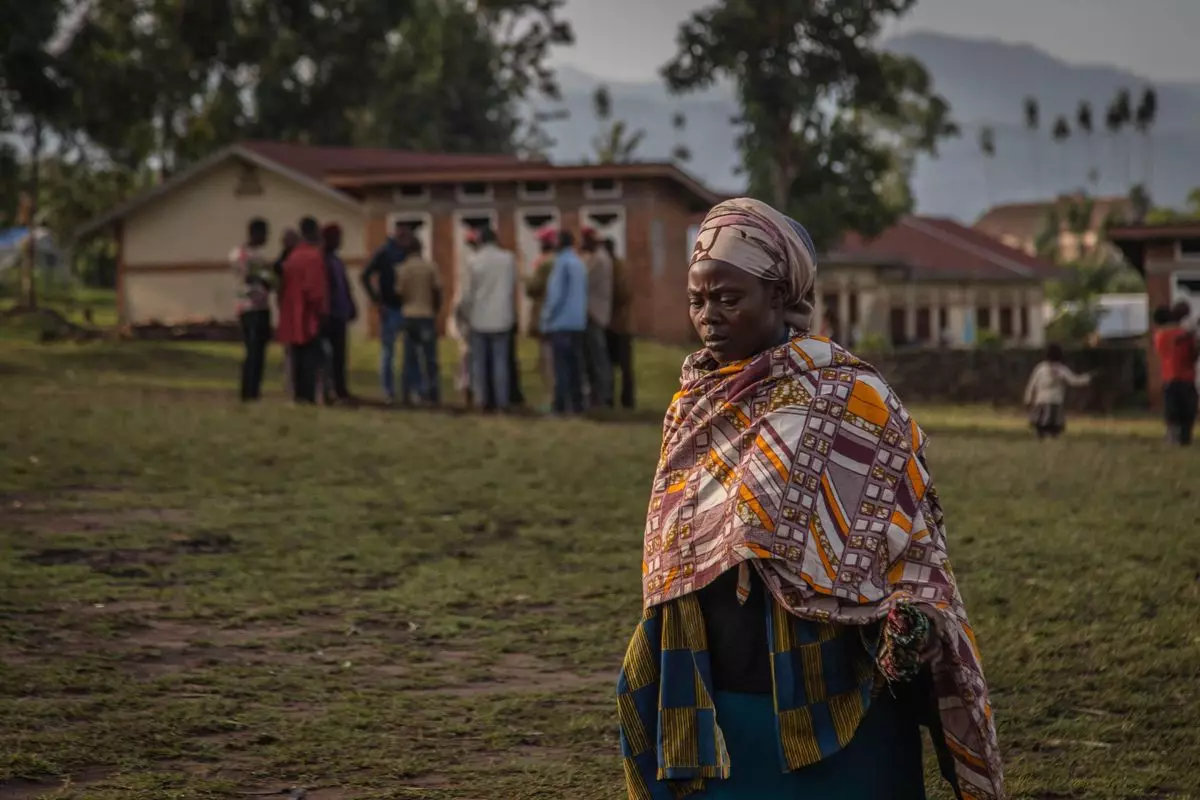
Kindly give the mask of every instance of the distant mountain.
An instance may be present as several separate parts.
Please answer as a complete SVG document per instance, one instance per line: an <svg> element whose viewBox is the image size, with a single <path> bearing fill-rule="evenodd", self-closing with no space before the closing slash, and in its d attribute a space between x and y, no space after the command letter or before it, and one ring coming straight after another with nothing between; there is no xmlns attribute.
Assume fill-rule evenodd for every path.
<svg viewBox="0 0 1200 800"><path fill-rule="evenodd" d="M613 118L626 120L633 129L644 129L646 134L637 156L643 159L668 159L678 138L692 150L692 160L686 167L715 189L735 191L745 184L735 173L740 162L736 147L737 133L731 119L739 112L733 92L721 86L702 92L677 97L670 94L662 81L632 82L610 82L571 67L562 67L556 71L563 98L561 103L540 105L540 110L566 110L567 119L550 123L546 127L557 143L552 152L553 159L559 161L578 161L593 156L592 141L601 128L594 114L592 98L596 88L602 84L608 86L613 102ZM680 137L672 128L671 117L681 111L687 119L687 128Z"/></svg>
<svg viewBox="0 0 1200 800"><path fill-rule="evenodd" d="M1071 65L1031 46L914 32L885 42L891 51L919 58L932 73L936 90L947 98L964 135L943 144L936 159L921 158L913 184L922 213L948 215L970 222L991 204L1038 199L1084 187L1095 194L1122 194L1153 169L1152 196L1161 204L1181 204L1189 189L1200 185L1200 84L1158 82L1159 117L1152 134L1152 158L1141 137L1128 131L1115 141L1104 129L1105 108L1120 87L1130 88L1136 102L1149 81L1125 70L1103 65ZM736 131L731 119L737 114L737 102L729 86L719 86L700 94L673 97L659 80L642 83L609 83L616 117L648 132L639 156L666 159L676 140L669 119L677 109L689 118L683 140L694 153L688 168L716 189L733 191L745 185L737 173ZM598 126L591 108L591 94L603 80L571 68L558 70L569 118L548 126L558 143L553 152L555 160L578 160L589 155ZM1023 100L1028 94L1039 98L1042 128L1035 136L1024 128ZM1076 111L1081 100L1091 102L1095 129L1090 138L1074 132ZM995 128L997 156L987 164L978 149L978 133L985 124ZM1058 146L1048 132L1059 114L1066 116L1074 133L1065 146ZM1094 170L1099 180L1088 181Z"/></svg>

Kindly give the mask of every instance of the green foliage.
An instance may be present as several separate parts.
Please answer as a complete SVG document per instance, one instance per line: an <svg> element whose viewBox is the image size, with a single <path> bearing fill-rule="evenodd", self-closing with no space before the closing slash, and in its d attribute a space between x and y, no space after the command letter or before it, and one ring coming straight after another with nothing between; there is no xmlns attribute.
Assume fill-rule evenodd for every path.
<svg viewBox="0 0 1200 800"><path fill-rule="evenodd" d="M1194 221L1200 219L1200 187L1196 187L1189 192L1184 209L1175 209L1164 207L1152 208L1145 215L1146 224L1162 224L1178 222Z"/></svg>
<svg viewBox="0 0 1200 800"><path fill-rule="evenodd" d="M869 333L862 336L857 342L854 349L858 352L864 354L883 354L889 352L891 349L890 341L881 334L875 333Z"/></svg>
<svg viewBox="0 0 1200 800"><path fill-rule="evenodd" d="M601 126L601 130L593 139L592 144L595 157L601 163L623 163L631 161L635 158L637 150L647 133L642 129L630 130L627 122L623 120L614 120L611 95L607 86L599 85L593 95L593 109L596 117Z"/></svg>
<svg viewBox="0 0 1200 800"><path fill-rule="evenodd" d="M76 227L156 178L165 177L221 147L244 138L460 152L526 152L547 147L539 120L521 121L517 104L533 91L554 95L558 91L546 62L551 47L572 42L571 28L558 17L564 0L205 0L92 0L85 2L0 0L0 134L27 133L31 117L45 128L52 152L40 161L39 216L65 242ZM14 222L30 169L7 142L0 144L0 225ZM113 269L112 243L100 241L76 248L78 272L105 284Z"/></svg>
<svg viewBox="0 0 1200 800"><path fill-rule="evenodd" d="M1101 315L1099 296L1113 290L1116 279L1125 271L1121 264L1112 262L1092 263L1086 261L1067 265L1064 277L1048 285L1047 296L1054 306L1055 314L1047 326L1047 338L1065 344L1085 344L1097 329Z"/></svg>
<svg viewBox="0 0 1200 800"><path fill-rule="evenodd" d="M934 152L939 139L957 133L945 101L933 92L928 73L917 61L878 50L872 46L886 21L908 12L915 0L822 0L816 3L791 0L765 5L744 0L724 0L692 15L679 29L677 54L662 71L671 89L681 92L703 88L725 76L737 87L741 110L739 143L752 192L802 220L820 248L833 244L849 228L869 235L880 232L913 205L908 180L917 153Z"/></svg>
<svg viewBox="0 0 1200 800"><path fill-rule="evenodd" d="M979 349L993 350L1003 348L1005 343L1004 339L999 332L989 329L981 329L977 331L975 344Z"/></svg>

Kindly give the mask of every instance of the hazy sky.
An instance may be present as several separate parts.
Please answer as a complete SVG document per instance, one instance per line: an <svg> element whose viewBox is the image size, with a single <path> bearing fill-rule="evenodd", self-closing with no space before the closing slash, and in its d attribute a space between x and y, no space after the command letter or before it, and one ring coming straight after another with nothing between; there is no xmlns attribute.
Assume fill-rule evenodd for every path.
<svg viewBox="0 0 1200 800"><path fill-rule="evenodd" d="M978 38L987 37L1034 45L1066 61L1080 63L1100 63L1127 68L1145 78L1160 80L1200 80L1200 0L921 0L893 31L929 30ZM557 56L559 63L570 64L611 80L636 80L654 77L658 67L672 56L677 26L692 12L712 4L710 0L567 0L566 12L574 27L578 43Z"/></svg>

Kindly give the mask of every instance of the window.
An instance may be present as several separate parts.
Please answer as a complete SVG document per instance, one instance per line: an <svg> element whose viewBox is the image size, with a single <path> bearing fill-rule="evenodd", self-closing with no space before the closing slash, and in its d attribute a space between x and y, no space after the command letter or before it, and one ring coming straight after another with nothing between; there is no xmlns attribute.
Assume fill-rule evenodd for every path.
<svg viewBox="0 0 1200 800"><path fill-rule="evenodd" d="M526 181L520 183L518 187L518 192L520 199L536 201L554 199L555 195L555 185L548 181Z"/></svg>
<svg viewBox="0 0 1200 800"><path fill-rule="evenodd" d="M1185 238L1178 241L1178 256L1179 260L1200 260L1200 238Z"/></svg>
<svg viewBox="0 0 1200 800"><path fill-rule="evenodd" d="M395 187L393 191L393 202L400 204L429 201L430 197L429 187L425 184L402 184Z"/></svg>
<svg viewBox="0 0 1200 800"><path fill-rule="evenodd" d="M926 307L919 307L916 311L916 339L920 342L927 342L932 341L933 337L932 332L932 316L930 308Z"/></svg>
<svg viewBox="0 0 1200 800"><path fill-rule="evenodd" d="M1030 322L1029 311L1027 307L1021 307L1019 311L1019 335L1021 339L1028 339L1030 335Z"/></svg>
<svg viewBox="0 0 1200 800"><path fill-rule="evenodd" d="M621 185L619 181L611 178L599 178L586 181L584 185L584 193L586 198L591 199L613 199L621 197Z"/></svg>
<svg viewBox="0 0 1200 800"><path fill-rule="evenodd" d="M999 310L999 333L1002 338L1009 339L1013 337L1014 333L1014 320L1013 309L1010 307L1001 307Z"/></svg>
<svg viewBox="0 0 1200 800"><path fill-rule="evenodd" d="M937 330L940 339L940 335L949 330L949 320L947 308L939 308L938 313L938 326Z"/></svg>
<svg viewBox="0 0 1200 800"><path fill-rule="evenodd" d="M992 326L991 311L990 307L977 307L976 312L977 330L991 330Z"/></svg>
<svg viewBox="0 0 1200 800"><path fill-rule="evenodd" d="M479 182L465 183L459 184L457 194L459 202L484 202L491 201L493 197L493 189L491 184Z"/></svg>
<svg viewBox="0 0 1200 800"><path fill-rule="evenodd" d="M849 293L849 324L855 327L859 322L860 318L859 297L858 293L853 291Z"/></svg>

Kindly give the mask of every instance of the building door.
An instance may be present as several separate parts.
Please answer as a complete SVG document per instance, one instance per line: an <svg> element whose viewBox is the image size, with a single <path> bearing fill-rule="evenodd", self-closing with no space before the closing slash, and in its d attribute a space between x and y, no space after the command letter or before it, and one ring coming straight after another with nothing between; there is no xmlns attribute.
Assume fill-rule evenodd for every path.
<svg viewBox="0 0 1200 800"><path fill-rule="evenodd" d="M626 210L621 206L585 206L580 210L582 226L594 228L601 239L612 239L617 257L627 260Z"/></svg>
<svg viewBox="0 0 1200 800"><path fill-rule="evenodd" d="M523 282L529 280L532 276L541 252L541 246L537 239L537 232L547 226L558 228L562 222L559 209L552 207L521 208L517 214L517 254L518 264ZM520 329L523 333L529 329L530 302L522 290L519 294L518 308Z"/></svg>

